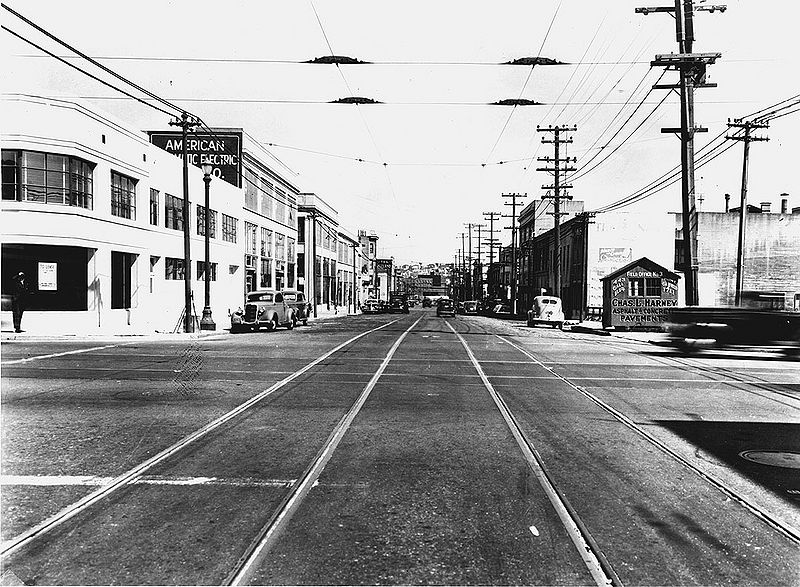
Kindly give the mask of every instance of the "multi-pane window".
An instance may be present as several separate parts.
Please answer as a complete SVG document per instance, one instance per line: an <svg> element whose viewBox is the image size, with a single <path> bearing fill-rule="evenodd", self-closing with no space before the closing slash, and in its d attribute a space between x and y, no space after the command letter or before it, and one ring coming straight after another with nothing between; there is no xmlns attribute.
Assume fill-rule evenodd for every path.
<svg viewBox="0 0 800 587"><path fill-rule="evenodd" d="M285 260L285 245L286 235L279 233L275 233L275 258L281 261Z"/></svg>
<svg viewBox="0 0 800 587"><path fill-rule="evenodd" d="M295 288L295 241L292 237L287 237L287 288Z"/></svg>
<svg viewBox="0 0 800 587"><path fill-rule="evenodd" d="M129 219L135 220L136 214L136 210L135 191L137 180L114 171L111 171L111 211L112 215Z"/></svg>
<svg viewBox="0 0 800 587"><path fill-rule="evenodd" d="M261 287L271 287L272 283L273 253L273 231L261 227L261 246L260 250L261 258Z"/></svg>
<svg viewBox="0 0 800 587"><path fill-rule="evenodd" d="M262 288L267 288L271 287L272 283L272 259L266 258L261 258L261 280L260 284Z"/></svg>
<svg viewBox="0 0 800 587"><path fill-rule="evenodd" d="M661 287L661 278L628 278L628 297L660 297L662 292Z"/></svg>
<svg viewBox="0 0 800 587"><path fill-rule="evenodd" d="M246 168L244 173L245 185L245 200L244 207L254 212L258 212L258 177L251 171Z"/></svg>
<svg viewBox="0 0 800 587"><path fill-rule="evenodd" d="M197 207L197 234L200 236L205 236L205 207L198 204ZM217 211L210 209L209 224L209 238L216 238Z"/></svg>
<svg viewBox="0 0 800 587"><path fill-rule="evenodd" d="M197 277L198 281L205 281L205 265L206 265L204 261L197 261ZM212 281L216 281L217 277L217 263L210 263L211 268L209 280Z"/></svg>
<svg viewBox="0 0 800 587"><path fill-rule="evenodd" d="M256 234L257 226L249 222L245 221L245 250L246 254L256 255L257 251L256 244Z"/></svg>
<svg viewBox="0 0 800 587"><path fill-rule="evenodd" d="M159 191L155 189L151 188L150 191L150 224L156 226L158 225L159 207Z"/></svg>
<svg viewBox="0 0 800 587"><path fill-rule="evenodd" d="M273 257L273 252L272 237L273 233L271 230L261 227L261 244L260 253L262 257Z"/></svg>
<svg viewBox="0 0 800 587"><path fill-rule="evenodd" d="M184 259L165 257L165 280L184 280Z"/></svg>
<svg viewBox="0 0 800 587"><path fill-rule="evenodd" d="M177 230L183 230L183 199L173 196L169 194L165 194L165 227Z"/></svg>
<svg viewBox="0 0 800 587"><path fill-rule="evenodd" d="M92 209L93 180L92 180L94 165L78 158L61 155L30 151L2 150L2 199L74 206Z"/></svg>
<svg viewBox="0 0 800 587"><path fill-rule="evenodd" d="M237 218L222 213L222 235L223 241L234 243L237 243Z"/></svg>
<svg viewBox="0 0 800 587"><path fill-rule="evenodd" d="M269 181L261 178L261 189L259 194L261 205L261 214L269 218L273 218L273 195L274 185Z"/></svg>
<svg viewBox="0 0 800 587"><path fill-rule="evenodd" d="M286 224L286 193L281 187L276 187L275 210L274 219L282 224Z"/></svg>
<svg viewBox="0 0 800 587"><path fill-rule="evenodd" d="M297 228L298 237L297 242L300 243L305 243L305 218L299 218Z"/></svg>

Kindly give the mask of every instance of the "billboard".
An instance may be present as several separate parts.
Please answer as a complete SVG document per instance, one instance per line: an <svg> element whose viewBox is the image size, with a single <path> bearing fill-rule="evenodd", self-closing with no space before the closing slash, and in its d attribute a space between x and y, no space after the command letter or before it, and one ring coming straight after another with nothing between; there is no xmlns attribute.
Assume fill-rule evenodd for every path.
<svg viewBox="0 0 800 587"><path fill-rule="evenodd" d="M199 168L204 160L209 160L213 167L211 174L237 187L241 187L241 162L242 136L241 132L221 131L211 132L191 132L187 138L187 154L189 163ZM160 148L181 158L183 150L183 141L181 132L167 131L149 131L150 142Z"/></svg>
<svg viewBox="0 0 800 587"><path fill-rule="evenodd" d="M393 263L392 259L375 259L376 266L376 270L375 268L376 273L380 273L391 274L392 270L392 263Z"/></svg>

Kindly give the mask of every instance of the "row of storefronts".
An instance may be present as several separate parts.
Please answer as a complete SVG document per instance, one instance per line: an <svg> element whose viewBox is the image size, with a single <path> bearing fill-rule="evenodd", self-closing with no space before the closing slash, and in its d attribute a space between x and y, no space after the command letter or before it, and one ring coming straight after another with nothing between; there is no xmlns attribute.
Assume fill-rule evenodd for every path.
<svg viewBox="0 0 800 587"><path fill-rule="evenodd" d="M187 248L194 314L199 316L205 303L205 219L209 214L209 304L218 329L229 326L229 314L242 304L245 292L261 288L300 289L321 306L354 310L368 285L357 270L357 259L367 256L354 233L341 227L335 210L317 196L305 194L282 172L274 157L242 129L209 129L188 134L188 217L184 207L182 140L180 133L165 131L142 132L76 101L28 95L8 95L3 100L5 123L2 132L2 281L4 330L10 326L11 278L23 271L28 281L23 330L44 333L118 333L171 332L181 330L184 309ZM204 173L198 166L205 161L211 164L206 211ZM318 233L318 243L304 237L310 232Z"/></svg>

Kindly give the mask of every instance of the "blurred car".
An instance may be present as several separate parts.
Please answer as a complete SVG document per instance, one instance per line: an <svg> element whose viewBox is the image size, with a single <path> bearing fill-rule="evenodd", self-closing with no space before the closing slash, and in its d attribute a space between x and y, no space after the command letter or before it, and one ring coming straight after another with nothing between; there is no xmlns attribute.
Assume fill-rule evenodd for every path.
<svg viewBox="0 0 800 587"><path fill-rule="evenodd" d="M477 315L479 312L479 305L478 301L472 300L463 302L463 313L469 315Z"/></svg>
<svg viewBox="0 0 800 587"><path fill-rule="evenodd" d="M388 305L388 313L409 313L409 305L405 294L390 294Z"/></svg>
<svg viewBox="0 0 800 587"><path fill-rule="evenodd" d="M369 298L362 303L361 310L363 314L376 314L381 313L382 309L379 301L375 298Z"/></svg>
<svg viewBox="0 0 800 587"><path fill-rule="evenodd" d="M244 310L239 309L231 315L231 332L239 332L247 330L259 330L263 325L269 330L274 330L283 325L288 329L293 329L297 321L295 309L286 302L282 293L274 290L257 290L247 293Z"/></svg>
<svg viewBox="0 0 800 587"><path fill-rule="evenodd" d="M438 316L446 316L444 315L455 316L456 314L455 305L452 299L447 298L443 298L438 301L437 305L436 314Z"/></svg>
<svg viewBox="0 0 800 587"><path fill-rule="evenodd" d="M432 300L428 297L424 297L422 301L422 306L423 308L432 306Z"/></svg>
<svg viewBox="0 0 800 587"><path fill-rule="evenodd" d="M497 315L511 315L511 305L507 303L498 303L500 304L495 304L491 311L492 314Z"/></svg>
<svg viewBox="0 0 800 587"><path fill-rule="evenodd" d="M306 326L311 315L313 311L311 303L306 300L304 293L297 290L284 289L282 292L286 303L295 310L296 320Z"/></svg>
<svg viewBox="0 0 800 587"><path fill-rule="evenodd" d="M552 326L554 328L563 328L564 318L561 298L553 296L536 296L533 300L533 307L528 311L527 318L527 326L533 326L539 324L544 324Z"/></svg>

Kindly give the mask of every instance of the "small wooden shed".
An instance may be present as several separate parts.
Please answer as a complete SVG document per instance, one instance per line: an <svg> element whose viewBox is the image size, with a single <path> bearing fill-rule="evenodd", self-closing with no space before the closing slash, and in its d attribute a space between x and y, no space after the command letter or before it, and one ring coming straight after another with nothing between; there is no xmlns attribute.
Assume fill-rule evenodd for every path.
<svg viewBox="0 0 800 587"><path fill-rule="evenodd" d="M678 280L680 276L647 258L642 257L602 278L603 288L603 309L602 322L604 327L633 330L659 330L666 319L668 310L678 305Z"/></svg>

